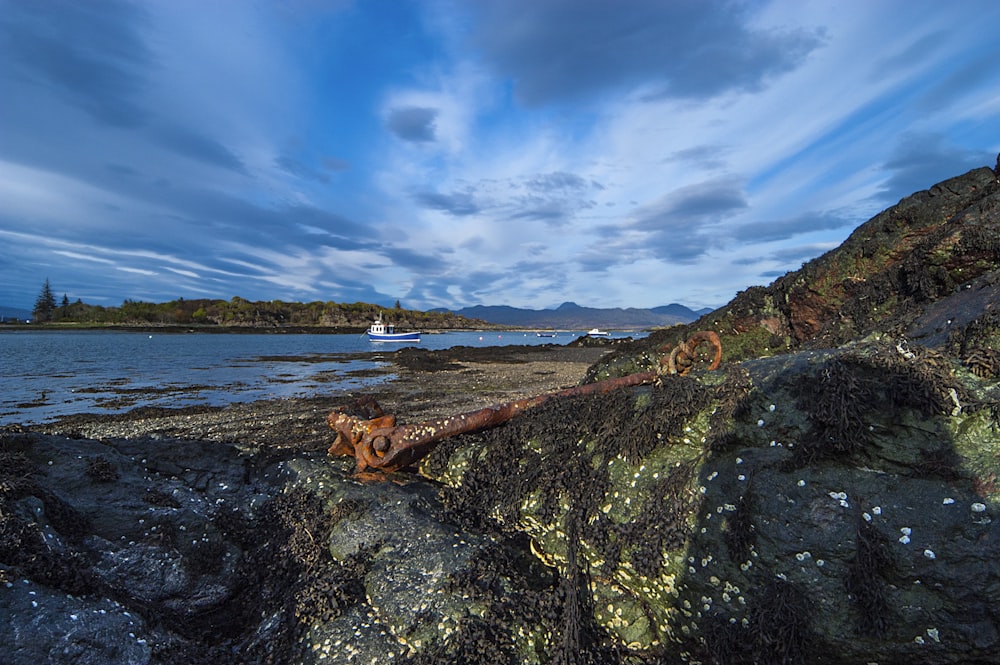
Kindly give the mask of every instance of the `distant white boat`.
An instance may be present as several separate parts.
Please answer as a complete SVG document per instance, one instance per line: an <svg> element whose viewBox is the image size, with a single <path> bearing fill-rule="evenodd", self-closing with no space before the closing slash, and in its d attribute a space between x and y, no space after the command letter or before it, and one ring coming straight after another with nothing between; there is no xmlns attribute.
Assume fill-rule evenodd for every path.
<svg viewBox="0 0 1000 665"><path fill-rule="evenodd" d="M382 320L380 315L371 325L367 332L368 339L371 341L394 342L419 342L421 337L421 332L395 332L393 324L386 324Z"/></svg>
<svg viewBox="0 0 1000 665"><path fill-rule="evenodd" d="M545 337L549 338L556 337L557 333L556 332L540 331L535 333L537 337Z"/></svg>
<svg viewBox="0 0 1000 665"><path fill-rule="evenodd" d="M606 331L599 330L598 328L594 328L589 330L587 334L589 337L596 338L610 338L610 333Z"/></svg>

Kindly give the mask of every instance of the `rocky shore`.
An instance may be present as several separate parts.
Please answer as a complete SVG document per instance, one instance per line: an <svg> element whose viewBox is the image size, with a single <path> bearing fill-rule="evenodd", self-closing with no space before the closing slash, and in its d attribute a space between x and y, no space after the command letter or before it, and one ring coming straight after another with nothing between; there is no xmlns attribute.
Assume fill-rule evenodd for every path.
<svg viewBox="0 0 1000 665"><path fill-rule="evenodd" d="M365 483L353 478L353 458L329 459L326 452L333 436L325 421L329 411L355 396L241 403L226 408L138 409L120 416L77 415L46 425L0 430L0 586L0 642L6 663L194 663L405 662L415 654L421 638L400 639L421 617L421 590L441 594L457 560L431 574L424 570L428 561L457 556L466 575L497 551L526 565L526 552L483 535L458 533L448 523L433 484L412 474L397 474L396 483ZM570 387L610 349L607 345L399 351L393 354L395 379L379 388L375 398L404 422L413 422ZM531 563L532 575L551 576L539 563ZM427 660L425 655L411 662L450 662L447 657ZM337 538L332 535L336 523L349 528Z"/></svg>

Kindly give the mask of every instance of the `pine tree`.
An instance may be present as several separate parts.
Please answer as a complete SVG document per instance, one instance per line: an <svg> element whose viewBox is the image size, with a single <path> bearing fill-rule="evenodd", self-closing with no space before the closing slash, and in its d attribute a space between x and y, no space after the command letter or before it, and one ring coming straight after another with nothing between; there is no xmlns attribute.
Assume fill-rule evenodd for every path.
<svg viewBox="0 0 1000 665"><path fill-rule="evenodd" d="M50 283L47 277L43 288L35 302L33 311L33 315L36 321L43 322L51 320L54 311L56 307L56 300L51 288Z"/></svg>

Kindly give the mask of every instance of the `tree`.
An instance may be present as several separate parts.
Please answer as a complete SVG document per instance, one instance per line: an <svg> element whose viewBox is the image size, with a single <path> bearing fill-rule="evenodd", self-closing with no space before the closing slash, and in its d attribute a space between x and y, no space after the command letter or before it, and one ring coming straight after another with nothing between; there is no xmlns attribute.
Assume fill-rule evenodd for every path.
<svg viewBox="0 0 1000 665"><path fill-rule="evenodd" d="M50 283L47 277L41 292L36 300L33 311L33 315L36 321L42 322L51 320L54 311L56 307L56 300L51 288Z"/></svg>
<svg viewBox="0 0 1000 665"><path fill-rule="evenodd" d="M64 309L69 307L70 303L67 295L65 293L62 300L60 307Z"/></svg>

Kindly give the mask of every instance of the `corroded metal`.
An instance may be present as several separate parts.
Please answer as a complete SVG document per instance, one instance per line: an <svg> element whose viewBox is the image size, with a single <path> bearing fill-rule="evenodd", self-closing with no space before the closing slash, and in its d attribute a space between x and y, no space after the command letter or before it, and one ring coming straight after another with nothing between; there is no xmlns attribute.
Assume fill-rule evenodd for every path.
<svg viewBox="0 0 1000 665"><path fill-rule="evenodd" d="M712 370L717 369L721 363L722 353L721 341L717 333L713 331L702 331L694 334L686 340L675 346L667 357L667 372L671 374L686 374L690 371L694 364L698 347L706 344L712 347L712 359L707 369Z"/></svg>
<svg viewBox="0 0 1000 665"><path fill-rule="evenodd" d="M357 462L357 472L377 471L392 472L407 467L429 454L440 441L455 435L487 429L505 423L521 412L553 399L608 393L623 388L657 382L662 373L685 374L693 367L697 347L706 343L715 348L714 357L708 368L716 369L721 361L721 344L717 335L710 331L696 334L678 345L661 365L661 371L644 372L581 385L548 394L518 400L462 414L411 425L397 425L395 415L385 415L374 398L364 397L349 406L333 410L326 420L337 435L328 452L333 455L353 455Z"/></svg>

